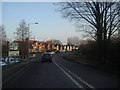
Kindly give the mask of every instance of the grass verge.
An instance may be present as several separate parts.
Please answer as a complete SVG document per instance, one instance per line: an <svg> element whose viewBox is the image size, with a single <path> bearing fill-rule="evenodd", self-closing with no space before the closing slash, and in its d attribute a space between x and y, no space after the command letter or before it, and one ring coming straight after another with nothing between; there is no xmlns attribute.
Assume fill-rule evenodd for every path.
<svg viewBox="0 0 120 90"><path fill-rule="evenodd" d="M101 64L97 62L97 61L93 59L94 60L88 59L90 58L84 55L76 55L75 52L70 52L63 55L63 57L64 59L74 62L83 64L88 66L94 68L104 71L113 73L118 74L120 74L119 70L118 69L118 65L110 64Z"/></svg>

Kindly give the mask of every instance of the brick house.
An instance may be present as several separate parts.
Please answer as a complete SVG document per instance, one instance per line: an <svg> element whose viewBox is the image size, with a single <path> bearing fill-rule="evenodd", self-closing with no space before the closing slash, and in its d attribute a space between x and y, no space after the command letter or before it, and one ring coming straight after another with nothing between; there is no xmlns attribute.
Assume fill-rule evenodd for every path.
<svg viewBox="0 0 120 90"><path fill-rule="evenodd" d="M44 52L46 51L45 44L45 42L41 42L36 40L30 40L24 41L16 40L13 42L17 42L19 45L20 56L21 55L28 55L28 52L31 54L35 53Z"/></svg>

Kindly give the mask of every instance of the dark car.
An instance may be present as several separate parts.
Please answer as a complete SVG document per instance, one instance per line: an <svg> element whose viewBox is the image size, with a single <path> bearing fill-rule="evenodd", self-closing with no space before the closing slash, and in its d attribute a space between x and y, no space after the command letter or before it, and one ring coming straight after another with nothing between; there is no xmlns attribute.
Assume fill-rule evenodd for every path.
<svg viewBox="0 0 120 90"><path fill-rule="evenodd" d="M44 53L43 53L41 57L41 62L52 62L52 55L48 52Z"/></svg>

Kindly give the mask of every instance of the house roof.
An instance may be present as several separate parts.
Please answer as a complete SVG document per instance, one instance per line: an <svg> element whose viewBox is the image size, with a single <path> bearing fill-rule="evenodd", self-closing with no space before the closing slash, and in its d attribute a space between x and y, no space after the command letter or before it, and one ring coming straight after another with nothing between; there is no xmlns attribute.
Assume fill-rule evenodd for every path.
<svg viewBox="0 0 120 90"><path fill-rule="evenodd" d="M29 40L27 41L31 44L33 44L37 42L38 44L42 43L46 43L42 41L33 40ZM19 42L17 43L22 42L28 42L26 41L16 40L13 42Z"/></svg>

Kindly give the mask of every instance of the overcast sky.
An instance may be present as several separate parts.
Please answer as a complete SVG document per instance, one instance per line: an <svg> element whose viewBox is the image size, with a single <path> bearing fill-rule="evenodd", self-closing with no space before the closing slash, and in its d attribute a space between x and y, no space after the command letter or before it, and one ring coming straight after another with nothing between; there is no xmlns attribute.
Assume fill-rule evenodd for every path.
<svg viewBox="0 0 120 90"><path fill-rule="evenodd" d="M49 39L56 39L60 40L64 43L66 43L68 37L79 36L80 38L80 33L78 32L76 32L75 27L73 22L69 22L69 20L62 18L62 17L61 13L56 11L58 8L58 6L54 5L53 2L3 2L2 5L2 19L3 25L4 25L6 29L7 37L13 40L15 35L13 34L18 26L22 19L26 19L25 20L27 24L30 23L38 22L40 24L33 25L32 23L30 26L30 31L32 31L32 35L35 36L36 40L40 40L41 41Z"/></svg>

